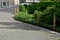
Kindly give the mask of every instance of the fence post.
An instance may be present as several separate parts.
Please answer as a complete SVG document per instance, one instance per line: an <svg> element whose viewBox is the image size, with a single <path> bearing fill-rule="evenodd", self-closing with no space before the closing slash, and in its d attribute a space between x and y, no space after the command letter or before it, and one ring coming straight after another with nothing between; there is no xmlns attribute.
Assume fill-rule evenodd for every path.
<svg viewBox="0 0 60 40"><path fill-rule="evenodd" d="M16 16L16 8L14 8L14 13Z"/></svg>
<svg viewBox="0 0 60 40"><path fill-rule="evenodd" d="M19 7L18 5L17 12L18 14L19 12Z"/></svg>
<svg viewBox="0 0 60 40"><path fill-rule="evenodd" d="M14 8L14 14L17 15L15 14L19 13L19 8Z"/></svg>
<svg viewBox="0 0 60 40"><path fill-rule="evenodd" d="M56 29L56 16L57 15L53 14L53 31L57 30Z"/></svg>
<svg viewBox="0 0 60 40"><path fill-rule="evenodd" d="M36 24L38 27L39 21L39 12L37 12L37 19Z"/></svg>
<svg viewBox="0 0 60 40"><path fill-rule="evenodd" d="M25 22L27 20L28 16L27 10L26 9L25 18Z"/></svg>

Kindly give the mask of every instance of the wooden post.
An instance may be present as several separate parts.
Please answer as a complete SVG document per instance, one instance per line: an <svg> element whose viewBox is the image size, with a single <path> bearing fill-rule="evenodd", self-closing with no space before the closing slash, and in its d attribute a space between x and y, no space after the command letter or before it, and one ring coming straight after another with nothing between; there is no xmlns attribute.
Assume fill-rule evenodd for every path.
<svg viewBox="0 0 60 40"><path fill-rule="evenodd" d="M53 14L53 31L57 30L56 29L56 16L57 15Z"/></svg>
<svg viewBox="0 0 60 40"><path fill-rule="evenodd" d="M17 8L15 7L14 11L15 15L18 13L19 13L19 8Z"/></svg>
<svg viewBox="0 0 60 40"><path fill-rule="evenodd" d="M37 20L36 24L38 27L39 19L39 13L37 11Z"/></svg>
<svg viewBox="0 0 60 40"><path fill-rule="evenodd" d="M16 15L16 7L14 10L14 14Z"/></svg>
<svg viewBox="0 0 60 40"><path fill-rule="evenodd" d="M18 14L19 12L19 7L18 5L17 12Z"/></svg>
<svg viewBox="0 0 60 40"><path fill-rule="evenodd" d="M25 17L26 15L25 20L27 20L28 14L26 9Z"/></svg>

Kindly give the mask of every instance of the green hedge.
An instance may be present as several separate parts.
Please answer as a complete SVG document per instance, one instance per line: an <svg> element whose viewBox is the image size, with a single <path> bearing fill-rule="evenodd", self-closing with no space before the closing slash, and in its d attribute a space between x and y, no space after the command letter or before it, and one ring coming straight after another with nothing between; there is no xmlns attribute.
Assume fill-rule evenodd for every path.
<svg viewBox="0 0 60 40"><path fill-rule="evenodd" d="M17 14L14 18L17 20L29 23L34 24L36 24L37 19L36 21L37 18L37 13L40 13L38 15L40 16L39 19L39 24L38 22L39 26L41 26L52 30L53 26L52 28L53 22L53 15L55 12L56 18L56 31L59 31L60 33L60 2L42 2L33 4L29 5L26 5L22 7L21 5L22 9L21 8L22 11L21 12ZM25 17L26 9L28 11L28 15L27 20L25 20L26 16ZM22 10L23 9L25 10ZM36 10L37 10L37 11L36 12ZM29 14L30 13L32 14Z"/></svg>
<svg viewBox="0 0 60 40"><path fill-rule="evenodd" d="M19 11L25 11L26 9L24 5L20 5L19 7Z"/></svg>
<svg viewBox="0 0 60 40"><path fill-rule="evenodd" d="M38 3L35 3L30 5L26 5L25 7L28 11L28 13L34 13L35 10L42 11L44 11L48 6L57 5L55 6L60 7L59 4L60 6L60 2L42 2Z"/></svg>

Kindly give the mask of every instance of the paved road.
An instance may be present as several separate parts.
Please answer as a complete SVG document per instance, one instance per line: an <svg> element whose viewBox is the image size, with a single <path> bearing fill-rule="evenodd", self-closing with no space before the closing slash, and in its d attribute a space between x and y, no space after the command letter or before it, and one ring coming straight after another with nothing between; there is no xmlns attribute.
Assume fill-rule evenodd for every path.
<svg viewBox="0 0 60 40"><path fill-rule="evenodd" d="M1 10L0 13L0 40L58 40L59 38L60 37L54 34L50 34L50 33L43 30L35 26L28 24L20 22L17 21L12 18L14 16L13 13L14 12L10 12L13 10L9 9L11 10L7 9L9 10L5 9L7 10Z"/></svg>

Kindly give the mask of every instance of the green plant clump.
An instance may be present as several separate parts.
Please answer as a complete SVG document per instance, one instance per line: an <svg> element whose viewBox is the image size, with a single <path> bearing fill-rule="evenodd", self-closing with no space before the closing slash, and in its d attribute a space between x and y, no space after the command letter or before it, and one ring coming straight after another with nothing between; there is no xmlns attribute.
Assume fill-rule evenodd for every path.
<svg viewBox="0 0 60 40"><path fill-rule="evenodd" d="M21 8L20 6L20 10L21 10L23 11L19 11L21 12L17 14L14 18L17 20L22 21L28 23L35 24L35 26L38 21L38 25L43 27L46 28L50 29L51 31L53 28L53 24L54 20L53 22L54 18L54 13L56 17L55 16L56 20L55 18L56 22L55 20L56 24L55 22L56 26L54 27L56 27L56 31L60 32L60 2L39 2L41 3L36 3L29 5L27 5ZM27 20L25 20L26 18L26 9L28 14L27 16ZM25 10L23 10L23 9L24 9Z"/></svg>

